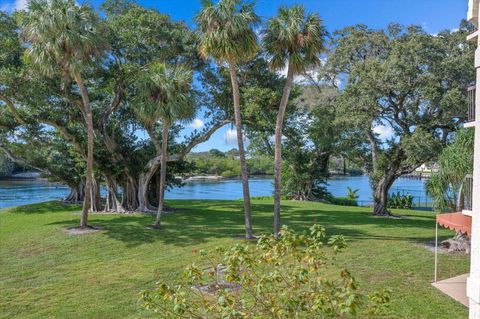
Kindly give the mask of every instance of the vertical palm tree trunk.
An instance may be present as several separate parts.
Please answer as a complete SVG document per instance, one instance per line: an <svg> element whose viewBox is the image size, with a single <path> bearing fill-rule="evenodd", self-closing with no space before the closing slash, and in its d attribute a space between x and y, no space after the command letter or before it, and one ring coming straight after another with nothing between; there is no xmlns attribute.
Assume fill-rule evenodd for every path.
<svg viewBox="0 0 480 319"><path fill-rule="evenodd" d="M165 186L166 180L166 176L168 153L168 140L169 128L170 124L168 120L163 120L162 143L162 149L160 173L159 199L155 225L153 226L156 228L160 228L161 224L161 215L163 211L164 203Z"/></svg>
<svg viewBox="0 0 480 319"><path fill-rule="evenodd" d="M94 160L93 156L94 146L94 138L93 115L91 107L87 90L84 85L83 80L80 74L76 74L74 78L76 82L79 87L83 102L84 106L84 113L85 121L87 129L87 161L85 190L84 191L85 194L82 211L80 222L80 227L87 227L88 223L88 214L90 206L91 200L92 200L90 195L92 191L93 183L93 164Z"/></svg>
<svg viewBox="0 0 480 319"><path fill-rule="evenodd" d="M251 212L250 194L249 189L247 164L246 162L241 120L240 99L240 95L235 63L231 61L229 63L229 67L233 96L233 102L235 119L235 123L237 134L237 139L239 151L240 162L243 193L244 213L245 223L246 239L253 239L253 232Z"/></svg>
<svg viewBox="0 0 480 319"><path fill-rule="evenodd" d="M275 236L278 236L280 229L281 192L281 182L282 160L282 135L285 112L289 97L293 84L293 78L294 74L292 69L289 64L288 68L287 77L279 107L279 111L277 115L275 133L275 153L274 176L274 223L273 227Z"/></svg>

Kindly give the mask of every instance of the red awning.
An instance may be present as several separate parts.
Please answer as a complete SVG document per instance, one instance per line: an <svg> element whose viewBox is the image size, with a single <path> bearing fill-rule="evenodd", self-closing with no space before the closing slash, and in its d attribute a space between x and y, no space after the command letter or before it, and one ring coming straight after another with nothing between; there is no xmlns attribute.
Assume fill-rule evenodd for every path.
<svg viewBox="0 0 480 319"><path fill-rule="evenodd" d="M440 225L455 231L463 233L469 236L471 235L472 223L472 217L464 214L460 212L461 213L456 213L440 214L436 216L436 222Z"/></svg>

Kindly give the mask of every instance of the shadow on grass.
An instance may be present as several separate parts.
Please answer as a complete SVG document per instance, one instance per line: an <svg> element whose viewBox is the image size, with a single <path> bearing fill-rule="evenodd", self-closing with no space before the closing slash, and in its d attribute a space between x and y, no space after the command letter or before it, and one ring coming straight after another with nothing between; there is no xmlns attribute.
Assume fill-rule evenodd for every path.
<svg viewBox="0 0 480 319"><path fill-rule="evenodd" d="M77 211L81 210L81 205L73 204L66 204L59 201L51 201L47 202L37 203L32 204L7 208L4 210L14 214L35 214L56 213L72 211Z"/></svg>
<svg viewBox="0 0 480 319"><path fill-rule="evenodd" d="M146 243L161 242L181 246L185 246L202 243L214 239L231 239L243 234L243 224L242 201L170 201L168 205L177 208L177 212L163 215L162 220L163 227L159 230L147 229L154 221L153 215L91 215L90 222L94 225L103 225L106 229L102 234L116 240L122 241L129 246L136 246ZM331 206L327 205L320 206L285 202L282 206L282 224L297 230L303 230L315 223L323 225L327 230L329 235L342 234L353 240L385 240L425 242L432 239L421 229L429 229L434 230L434 216L410 214L408 218L396 219L385 219L371 216L369 208ZM273 203L253 203L253 221L256 235L271 233ZM72 226L74 222L70 220L51 223L67 227Z"/></svg>

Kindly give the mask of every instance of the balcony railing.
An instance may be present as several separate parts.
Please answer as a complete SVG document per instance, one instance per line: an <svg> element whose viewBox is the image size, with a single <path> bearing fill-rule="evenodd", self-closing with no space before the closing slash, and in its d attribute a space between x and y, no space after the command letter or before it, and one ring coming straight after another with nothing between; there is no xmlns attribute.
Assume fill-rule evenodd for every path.
<svg viewBox="0 0 480 319"><path fill-rule="evenodd" d="M468 88L468 113L467 122L474 122L475 120L476 97L476 85L473 85Z"/></svg>
<svg viewBox="0 0 480 319"><path fill-rule="evenodd" d="M470 32L467 36L467 41L476 42L474 43L478 42L478 38L479 32L477 27L476 26L472 26L474 27L470 30Z"/></svg>
<svg viewBox="0 0 480 319"><path fill-rule="evenodd" d="M473 179L472 175L467 175L465 178L464 183L462 187L463 195L463 210L466 211L472 211L472 206L473 200L472 202L473 190Z"/></svg>

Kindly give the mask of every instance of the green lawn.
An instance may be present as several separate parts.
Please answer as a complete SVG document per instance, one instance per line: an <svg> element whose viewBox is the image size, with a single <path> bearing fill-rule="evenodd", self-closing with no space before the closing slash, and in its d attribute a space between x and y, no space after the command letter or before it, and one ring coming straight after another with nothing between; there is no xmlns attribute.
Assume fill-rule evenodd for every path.
<svg viewBox="0 0 480 319"><path fill-rule="evenodd" d="M131 318L148 317L137 307L136 294L139 290L152 287L158 279L176 280L181 267L198 257L191 252L195 249L205 249L237 241L236 236L242 234L242 203L238 201L169 201L169 206L179 209L176 213L163 216L164 227L160 232L144 228L153 222L153 217L141 215L91 215L91 224L107 227L104 232L79 236L64 235L63 229L78 224L79 207L47 203L0 210L0 318ZM393 299L387 318L466 318L467 309L429 286L433 276L434 254L421 247L422 243L433 240L434 232L434 215L430 212L396 211L408 217L401 219L383 219L369 216L369 209L287 201L283 206L283 222L295 229L303 229L315 222L324 225L330 234L345 234L349 240L349 247L340 257L339 263L349 268L357 278L363 290L387 287L393 289ZM457 255L440 255L440 278L446 278L468 272L469 258ZM258 200L253 204L255 233L269 232L272 222L272 201ZM442 230L441 235L445 238L451 235L450 231Z"/></svg>

